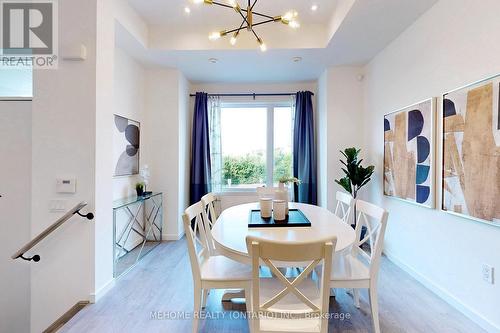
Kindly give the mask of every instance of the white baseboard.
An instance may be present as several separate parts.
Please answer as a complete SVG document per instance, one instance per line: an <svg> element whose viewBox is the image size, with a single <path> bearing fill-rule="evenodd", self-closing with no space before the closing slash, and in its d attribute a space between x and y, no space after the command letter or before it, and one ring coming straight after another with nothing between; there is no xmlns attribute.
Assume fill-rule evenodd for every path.
<svg viewBox="0 0 500 333"><path fill-rule="evenodd" d="M110 280L102 287L95 293L90 294L89 298L89 302L93 304L97 302L110 290L115 286L115 280L114 278Z"/></svg>
<svg viewBox="0 0 500 333"><path fill-rule="evenodd" d="M162 234L162 239L168 241L177 241L181 239L184 235L185 234L183 230L180 234Z"/></svg>
<svg viewBox="0 0 500 333"><path fill-rule="evenodd" d="M417 271L392 254L385 251L384 252L387 258L414 278L427 288L453 307L487 331L491 333L500 333L500 328L492 323L492 322L468 306L464 304L458 299L443 288L432 281L428 278Z"/></svg>

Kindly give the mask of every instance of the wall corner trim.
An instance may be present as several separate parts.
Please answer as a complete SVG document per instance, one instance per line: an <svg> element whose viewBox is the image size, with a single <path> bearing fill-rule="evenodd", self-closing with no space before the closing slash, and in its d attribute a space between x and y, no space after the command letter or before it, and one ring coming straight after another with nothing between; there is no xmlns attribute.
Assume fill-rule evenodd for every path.
<svg viewBox="0 0 500 333"><path fill-rule="evenodd" d="M177 234L162 234L162 239L166 241L176 241L181 240L185 233L183 230L181 233Z"/></svg>
<svg viewBox="0 0 500 333"><path fill-rule="evenodd" d="M95 293L91 293L89 297L89 301L92 305L93 304L97 302L110 290L115 286L116 281L113 277L113 279L109 280L106 284L97 291Z"/></svg>

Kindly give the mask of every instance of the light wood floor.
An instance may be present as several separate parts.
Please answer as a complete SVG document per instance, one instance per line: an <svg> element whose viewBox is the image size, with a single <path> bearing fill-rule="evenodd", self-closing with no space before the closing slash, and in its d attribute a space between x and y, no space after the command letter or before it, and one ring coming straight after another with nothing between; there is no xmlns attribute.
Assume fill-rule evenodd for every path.
<svg viewBox="0 0 500 333"><path fill-rule="evenodd" d="M179 333L191 331L191 321L180 319L152 319L152 312L160 312L164 314L190 312L193 306L193 293L191 272L185 239L177 242L162 243L131 271L117 281L116 286L97 303L86 307L64 326L59 332L84 333L172 332ZM486 332L432 293L384 257L382 261L379 283L379 300L381 331L385 333L413 332L432 333L467 333ZM352 304L352 298L341 290L336 297L331 299L329 312L350 315L350 319L331 319L329 327L329 332L372 332L366 292L361 293L361 309L356 309ZM241 314L234 304L231 309L224 309L220 301L221 292L211 292L206 311L213 315L213 319L201 320L200 325L200 332L248 332L247 320L240 318Z"/></svg>

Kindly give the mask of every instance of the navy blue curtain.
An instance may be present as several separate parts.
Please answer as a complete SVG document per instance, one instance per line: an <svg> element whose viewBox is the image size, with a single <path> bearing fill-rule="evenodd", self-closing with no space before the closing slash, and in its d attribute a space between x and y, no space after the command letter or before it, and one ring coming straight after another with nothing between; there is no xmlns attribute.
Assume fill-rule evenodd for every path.
<svg viewBox="0 0 500 333"><path fill-rule="evenodd" d="M192 141L190 175L190 205L200 201L200 198L211 191L211 165L210 154L209 135L208 112L208 95L205 93L196 93L193 121Z"/></svg>
<svg viewBox="0 0 500 333"><path fill-rule="evenodd" d="M294 128L293 153L293 169L294 177L296 177L302 182L294 187L295 201L302 203L317 205L317 166L313 112L312 99L313 93L308 91L296 93L296 106Z"/></svg>

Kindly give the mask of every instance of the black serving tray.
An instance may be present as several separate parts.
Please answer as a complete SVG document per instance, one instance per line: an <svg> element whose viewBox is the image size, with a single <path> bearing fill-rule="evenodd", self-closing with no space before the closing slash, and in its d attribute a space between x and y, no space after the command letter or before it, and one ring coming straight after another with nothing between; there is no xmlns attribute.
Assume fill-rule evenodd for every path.
<svg viewBox="0 0 500 333"><path fill-rule="evenodd" d="M289 214L284 221L275 221L272 217L268 218L261 218L261 210L257 209L250 210L248 228L265 228L269 227L273 228L286 227L310 227L311 223L303 213L298 209L289 209Z"/></svg>

